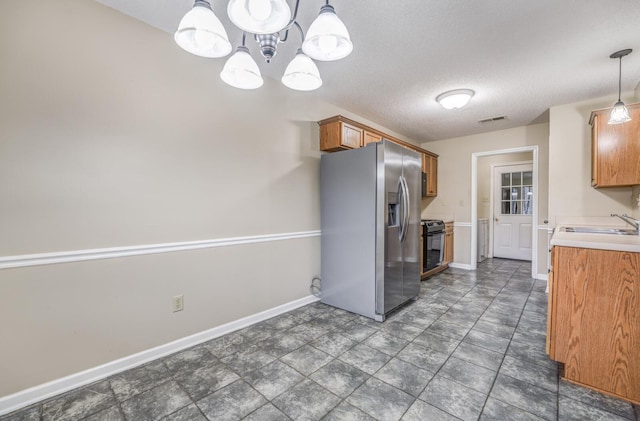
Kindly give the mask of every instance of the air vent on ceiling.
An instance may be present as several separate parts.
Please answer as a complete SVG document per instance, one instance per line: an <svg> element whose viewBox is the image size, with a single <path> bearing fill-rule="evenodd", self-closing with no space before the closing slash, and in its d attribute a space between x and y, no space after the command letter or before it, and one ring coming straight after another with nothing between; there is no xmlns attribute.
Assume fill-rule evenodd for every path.
<svg viewBox="0 0 640 421"><path fill-rule="evenodd" d="M498 116L490 118L479 120L477 121L480 123L485 123L497 121L504 120L506 119L506 116L502 115L504 116Z"/></svg>

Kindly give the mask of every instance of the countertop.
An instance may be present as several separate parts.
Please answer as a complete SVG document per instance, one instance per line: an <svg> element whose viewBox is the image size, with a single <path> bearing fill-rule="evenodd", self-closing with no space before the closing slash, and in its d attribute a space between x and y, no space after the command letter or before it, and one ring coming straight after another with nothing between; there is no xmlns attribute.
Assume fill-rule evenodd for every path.
<svg viewBox="0 0 640 421"><path fill-rule="evenodd" d="M637 252L640 253L640 236L636 235L600 234L592 234L568 232L564 232L561 228L565 226L575 226L575 224L568 224L566 225L556 226L555 230L550 242L551 246L561 246L583 248L597 249L619 251ZM612 225L593 225L593 227L609 228ZM617 225L612 227L618 228ZM585 226L583 223L581 226Z"/></svg>

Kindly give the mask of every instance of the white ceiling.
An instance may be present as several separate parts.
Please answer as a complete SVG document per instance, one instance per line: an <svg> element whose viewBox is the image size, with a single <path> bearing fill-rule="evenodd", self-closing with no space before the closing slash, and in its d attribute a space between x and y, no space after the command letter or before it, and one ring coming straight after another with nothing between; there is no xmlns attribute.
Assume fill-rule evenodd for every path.
<svg viewBox="0 0 640 421"><path fill-rule="evenodd" d="M617 94L618 60L609 59L610 53L630 47L635 51L622 60L622 90L633 90L640 81L640 0L331 0L332 5L349 30L354 46L352 54L339 62L317 62L324 84L319 90L304 94L321 98L419 142L431 141L548 121L548 111L551 106ZM181 18L192 6L193 0L96 0L173 35ZM256 44L251 40L247 44L264 74L278 80L299 46L299 33L291 32L289 40L278 47L278 54L270 65L262 61ZM460 88L471 88L477 93L466 108L453 111L443 109L435 101L436 96L445 91ZM233 46L238 45L242 34L226 18L227 0L211 0L214 10L225 26ZM301 0L298 20L305 32L325 1ZM506 114L506 120L479 124L478 120ZM292 8L295 0L287 0ZM169 35L166 42L174 42ZM211 59L223 63L225 59Z"/></svg>

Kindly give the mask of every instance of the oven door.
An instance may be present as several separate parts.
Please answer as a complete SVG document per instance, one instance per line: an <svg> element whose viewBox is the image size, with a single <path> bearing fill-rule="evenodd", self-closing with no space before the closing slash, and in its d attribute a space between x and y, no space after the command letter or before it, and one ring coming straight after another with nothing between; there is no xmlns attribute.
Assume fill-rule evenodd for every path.
<svg viewBox="0 0 640 421"><path fill-rule="evenodd" d="M444 231L433 233L427 233L425 237L426 240L424 246L424 266L423 271L426 272L439 266L442 264L444 251Z"/></svg>

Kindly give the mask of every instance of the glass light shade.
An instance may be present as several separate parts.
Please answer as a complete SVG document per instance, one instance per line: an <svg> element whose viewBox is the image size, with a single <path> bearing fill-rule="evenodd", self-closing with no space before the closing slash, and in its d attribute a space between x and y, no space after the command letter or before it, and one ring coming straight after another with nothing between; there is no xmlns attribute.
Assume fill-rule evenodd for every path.
<svg viewBox="0 0 640 421"><path fill-rule="evenodd" d="M465 106L469 102L471 98L474 94L474 91L467 89L460 89L446 92L439 95L436 99L445 109L459 109Z"/></svg>
<svg viewBox="0 0 640 421"><path fill-rule="evenodd" d="M232 56L227 61L220 75L223 81L231 86L242 89L256 89L263 85L263 81L258 66L249 53L248 49L241 45Z"/></svg>
<svg viewBox="0 0 640 421"><path fill-rule="evenodd" d="M350 54L353 49L353 45L346 27L342 21L337 16L334 9L331 5L326 5L321 8L319 16L314 21L311 25L307 33L302 49L306 55L316 60L325 61L334 61L345 57Z"/></svg>
<svg viewBox="0 0 640 421"><path fill-rule="evenodd" d="M281 80L283 84L291 89L302 91L309 91L317 89L322 85L322 81L320 77L319 71L315 63L299 49L295 57L288 65Z"/></svg>
<svg viewBox="0 0 640 421"><path fill-rule="evenodd" d="M618 101L614 106L611 111L610 117L608 123L609 124L621 124L630 121L631 119L629 112L625 105L622 101Z"/></svg>
<svg viewBox="0 0 640 421"><path fill-rule="evenodd" d="M286 0L230 0L228 4L227 11L229 17L233 24L245 31L255 34L270 34L278 32L284 28L289 24L291 17L291 11Z"/></svg>
<svg viewBox="0 0 640 421"><path fill-rule="evenodd" d="M196 0L194 6L182 19L174 36L175 42L183 49L195 55L210 58L216 58L226 56L231 52L232 48L224 28L219 20L215 15L208 1L202 0Z"/></svg>

